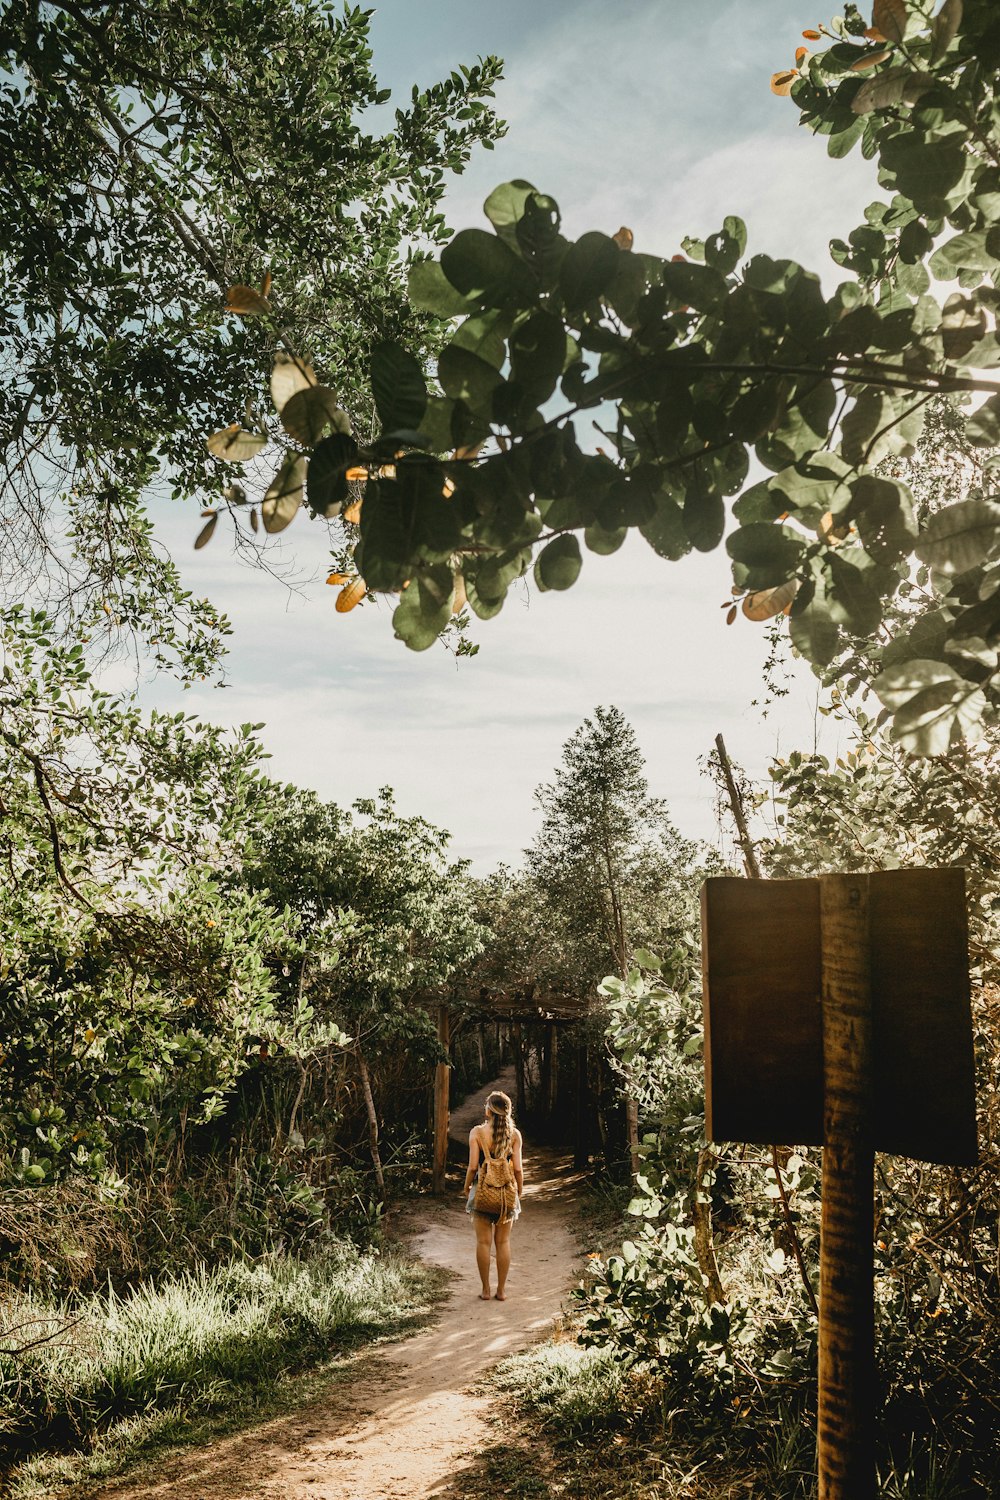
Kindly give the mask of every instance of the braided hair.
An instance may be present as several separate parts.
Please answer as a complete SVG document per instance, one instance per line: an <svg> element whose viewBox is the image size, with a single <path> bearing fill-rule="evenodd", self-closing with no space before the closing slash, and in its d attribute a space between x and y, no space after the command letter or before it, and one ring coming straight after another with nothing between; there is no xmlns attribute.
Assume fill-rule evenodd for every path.
<svg viewBox="0 0 1000 1500"><path fill-rule="evenodd" d="M508 1155L513 1143L514 1125L512 1111L512 1100L503 1091L493 1091L486 1100L486 1110L491 1122L491 1155L502 1159Z"/></svg>

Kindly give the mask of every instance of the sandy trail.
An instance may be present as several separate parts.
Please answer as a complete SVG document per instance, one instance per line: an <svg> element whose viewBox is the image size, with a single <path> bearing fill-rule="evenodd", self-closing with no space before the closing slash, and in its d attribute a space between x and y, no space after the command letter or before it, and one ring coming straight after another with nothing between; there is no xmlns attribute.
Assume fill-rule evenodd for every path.
<svg viewBox="0 0 1000 1500"><path fill-rule="evenodd" d="M414 1254L455 1274L452 1293L432 1328L359 1359L353 1372L318 1403L194 1453L182 1453L163 1462L160 1479L150 1482L125 1481L101 1491L101 1500L242 1500L414 1500L447 1494L449 1483L487 1439L487 1399L468 1390L498 1360L538 1338L557 1316L573 1275L577 1248L570 1227L572 1189L577 1180L570 1159L526 1144L524 1212L512 1235L513 1259L505 1303L480 1301L474 1258L474 1235L455 1181L449 1198L420 1205L422 1228L410 1241ZM511 1086L506 1076L470 1098L452 1116L451 1135L465 1146L471 1126L480 1120L488 1088Z"/></svg>

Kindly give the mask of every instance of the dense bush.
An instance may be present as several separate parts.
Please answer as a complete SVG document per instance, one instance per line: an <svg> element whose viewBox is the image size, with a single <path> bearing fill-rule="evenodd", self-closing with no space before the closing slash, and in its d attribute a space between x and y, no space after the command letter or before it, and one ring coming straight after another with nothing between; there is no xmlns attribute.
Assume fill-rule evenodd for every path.
<svg viewBox="0 0 1000 1500"><path fill-rule="evenodd" d="M251 1392L287 1371L326 1360L355 1340L399 1328L425 1304L430 1286L428 1274L395 1257L360 1251L347 1241L328 1241L323 1253L305 1260L281 1255L252 1264L232 1259L141 1284L121 1297L112 1291L54 1302L34 1295L8 1295L0 1304L0 1323L20 1334L21 1353L0 1349L0 1468L25 1451L86 1445L123 1419L155 1411L181 1408L201 1412L225 1405L239 1388Z"/></svg>

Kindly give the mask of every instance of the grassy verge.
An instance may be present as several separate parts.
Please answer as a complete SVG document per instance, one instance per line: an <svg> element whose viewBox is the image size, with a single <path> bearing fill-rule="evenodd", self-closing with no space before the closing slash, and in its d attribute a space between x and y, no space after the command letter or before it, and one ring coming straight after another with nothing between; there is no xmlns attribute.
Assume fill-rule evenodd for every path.
<svg viewBox="0 0 1000 1500"><path fill-rule="evenodd" d="M14 1357L0 1354L0 1459L10 1495L26 1500L87 1478L108 1477L163 1446L200 1439L246 1421L257 1420L311 1394L310 1386L295 1390L287 1378L307 1369L326 1368L338 1354L422 1323L442 1283L437 1275L394 1254L376 1255L343 1243L307 1260L279 1259L248 1265L236 1262L192 1271L119 1297L112 1293L56 1305L21 1296L0 1311L4 1327L35 1321L35 1330L62 1327L58 1337Z"/></svg>

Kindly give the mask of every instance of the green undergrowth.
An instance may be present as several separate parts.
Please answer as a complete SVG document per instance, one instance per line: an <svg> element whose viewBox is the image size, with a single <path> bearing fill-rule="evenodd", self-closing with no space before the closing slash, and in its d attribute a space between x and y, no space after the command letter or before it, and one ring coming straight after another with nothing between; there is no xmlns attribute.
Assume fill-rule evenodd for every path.
<svg viewBox="0 0 1000 1500"><path fill-rule="evenodd" d="M358 1347L421 1325L442 1287L441 1276L396 1254L362 1251L347 1242L335 1242L322 1254L307 1259L277 1258L249 1264L236 1261L184 1272L157 1285L142 1285L121 1296L111 1292L56 1304L21 1294L0 1309L3 1327L20 1329L20 1344L54 1331L57 1336L15 1355L0 1354L0 1459L9 1495L21 1500L56 1492L64 1485L118 1473L163 1447L199 1440L309 1397L311 1385L292 1380L303 1371L324 1369Z"/></svg>
<svg viewBox="0 0 1000 1500"><path fill-rule="evenodd" d="M497 1447L487 1448L469 1471L456 1480L450 1493L459 1500L494 1492L499 1482L507 1495L525 1500L720 1500L815 1500L815 1435L794 1408L778 1409L767 1433L755 1432L750 1444L737 1419L728 1427L707 1422L682 1404L664 1409L661 1390L650 1374L626 1367L607 1349L585 1348L568 1339L538 1345L503 1362L491 1375L490 1390L505 1393L507 1409L517 1414L517 1431L511 1436L506 1417L497 1429ZM969 1493L935 1451L913 1452L880 1476L880 1494L887 1500L960 1500Z"/></svg>

